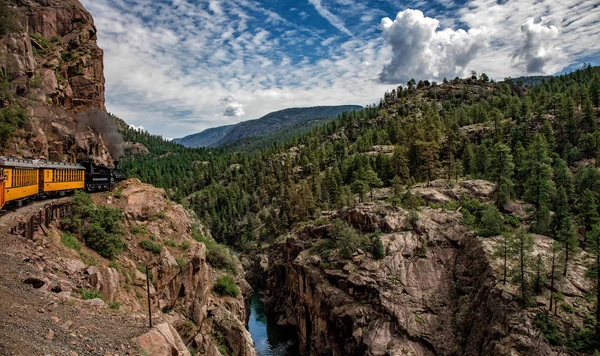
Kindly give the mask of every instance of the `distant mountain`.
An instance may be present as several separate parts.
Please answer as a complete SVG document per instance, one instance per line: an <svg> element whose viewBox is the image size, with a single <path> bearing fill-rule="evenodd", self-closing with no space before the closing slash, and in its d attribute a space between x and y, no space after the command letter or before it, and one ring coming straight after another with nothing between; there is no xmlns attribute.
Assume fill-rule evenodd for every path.
<svg viewBox="0 0 600 356"><path fill-rule="evenodd" d="M172 140L187 147L218 147L225 146L234 141L247 141L249 137L263 136L288 127L301 127L301 123L313 120L318 119L320 123L324 123L335 118L343 112L361 110L362 106L352 105L345 105L341 106L324 106L286 109L270 113L256 120L251 120L232 125L218 127L205 130L199 133Z"/></svg>
<svg viewBox="0 0 600 356"><path fill-rule="evenodd" d="M174 142L182 145L188 147L214 147L217 142L225 137L231 130L235 125L225 125L227 126L222 126L208 129L196 134L189 135L183 138L178 138L173 140Z"/></svg>

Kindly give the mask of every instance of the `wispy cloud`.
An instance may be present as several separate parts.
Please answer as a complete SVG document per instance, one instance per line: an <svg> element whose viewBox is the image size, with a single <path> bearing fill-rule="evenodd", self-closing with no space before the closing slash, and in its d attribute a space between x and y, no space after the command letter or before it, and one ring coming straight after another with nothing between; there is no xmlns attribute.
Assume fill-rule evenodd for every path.
<svg viewBox="0 0 600 356"><path fill-rule="evenodd" d="M308 0L310 4L314 6L315 10L333 26L342 32L352 37L353 35L345 26L343 21L323 6L321 0Z"/></svg>

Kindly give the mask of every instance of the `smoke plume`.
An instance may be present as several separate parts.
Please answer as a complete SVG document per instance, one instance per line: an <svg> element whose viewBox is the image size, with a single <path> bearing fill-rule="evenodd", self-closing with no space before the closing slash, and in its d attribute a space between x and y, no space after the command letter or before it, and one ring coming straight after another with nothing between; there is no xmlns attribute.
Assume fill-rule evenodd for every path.
<svg viewBox="0 0 600 356"><path fill-rule="evenodd" d="M118 129L117 123L107 113L95 108L84 111L76 115L75 119L77 124L77 131L80 132L86 131L89 127L93 131L101 136L101 137L114 161L118 161L124 151L124 140Z"/></svg>

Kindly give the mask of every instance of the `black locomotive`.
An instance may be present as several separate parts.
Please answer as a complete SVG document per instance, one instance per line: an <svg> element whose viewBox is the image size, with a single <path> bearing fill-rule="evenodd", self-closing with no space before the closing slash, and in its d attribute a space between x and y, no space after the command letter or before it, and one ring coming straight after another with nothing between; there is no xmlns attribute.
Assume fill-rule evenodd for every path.
<svg viewBox="0 0 600 356"><path fill-rule="evenodd" d="M85 191L90 192L105 191L110 189L115 184L126 179L126 176L119 170L115 168L95 165L94 162L86 161L80 163L85 169Z"/></svg>

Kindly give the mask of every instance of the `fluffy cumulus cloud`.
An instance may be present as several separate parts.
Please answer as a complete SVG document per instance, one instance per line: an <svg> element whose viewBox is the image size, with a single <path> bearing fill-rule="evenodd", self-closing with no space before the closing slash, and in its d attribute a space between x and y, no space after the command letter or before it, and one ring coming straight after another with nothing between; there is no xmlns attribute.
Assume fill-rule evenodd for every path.
<svg viewBox="0 0 600 356"><path fill-rule="evenodd" d="M393 21L389 18L383 18L380 25L385 41L392 49L392 57L390 62L386 64L379 76L380 81L386 83L402 83L411 78L434 78L451 77L463 75L467 70L468 65L481 49L487 45L487 32L484 28L465 31L461 29L455 31L451 29L438 30L440 24L439 20L427 17L419 10L410 9L399 12Z"/></svg>
<svg viewBox="0 0 600 356"><path fill-rule="evenodd" d="M243 109L243 104L239 103L231 96L227 96L221 98L219 102L223 109L223 115L230 117L242 117L245 113Z"/></svg>
<svg viewBox="0 0 600 356"><path fill-rule="evenodd" d="M540 22L536 22L530 16L521 27L521 31L525 37L523 45L517 49L513 55L515 62L515 66L525 68L527 73L536 74L546 74L553 73L561 69L557 64L563 56L562 50L554 45L555 42L559 35L559 28L552 24L551 20L543 17Z"/></svg>

